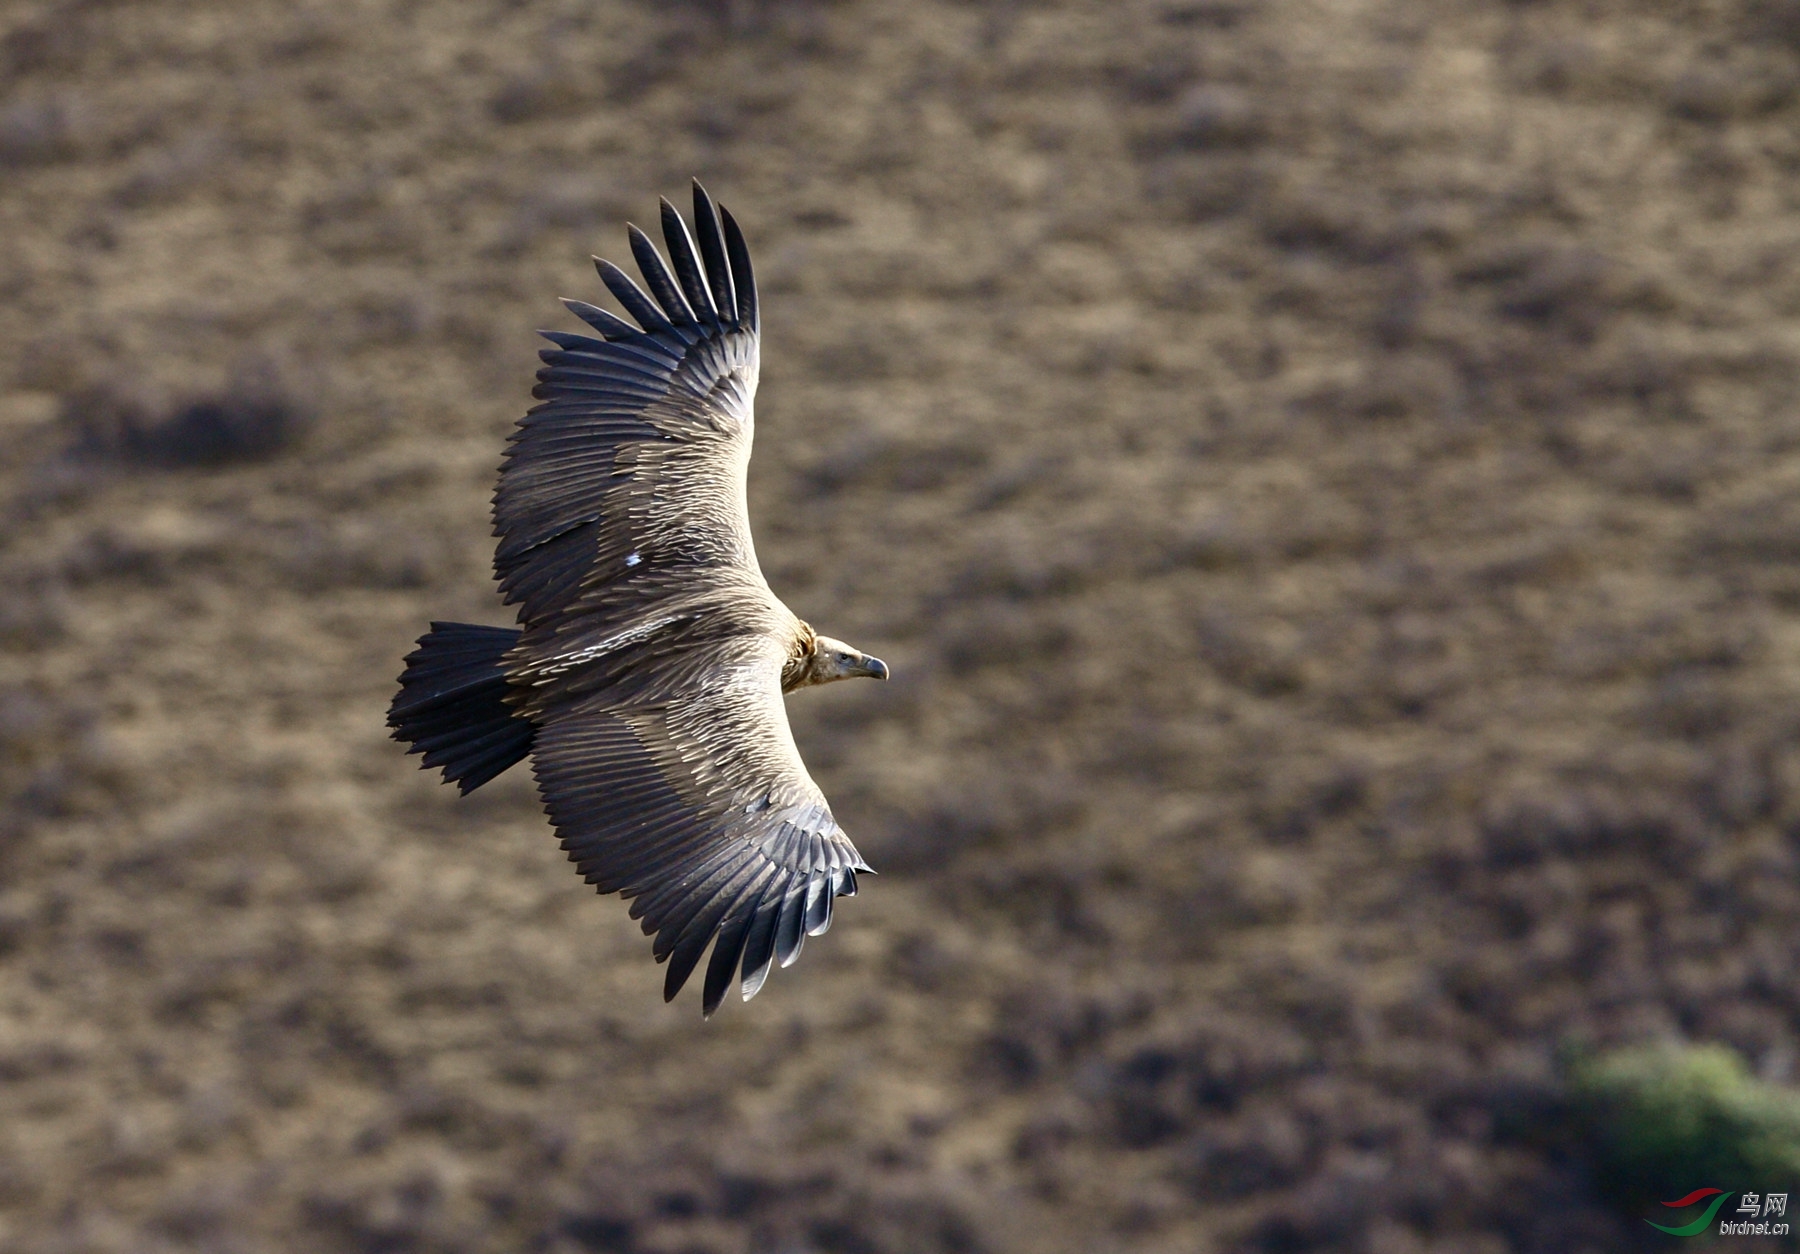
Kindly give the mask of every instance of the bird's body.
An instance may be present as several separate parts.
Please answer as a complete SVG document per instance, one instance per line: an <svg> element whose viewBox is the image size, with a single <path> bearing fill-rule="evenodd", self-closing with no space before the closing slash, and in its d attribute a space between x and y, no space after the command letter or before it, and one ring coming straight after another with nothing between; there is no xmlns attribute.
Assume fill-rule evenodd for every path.
<svg viewBox="0 0 1800 1254"><path fill-rule="evenodd" d="M805 769L787 724L783 693L857 674L886 678L885 664L813 631L771 592L757 562L744 498L758 369L759 315L747 249L729 213L720 216L695 184L695 237L665 200L661 218L673 273L643 233L630 228L631 246L651 295L609 263L597 261L602 278L638 326L583 302L564 302L601 337L548 332L534 408L513 433L495 495L496 575L504 600L519 605L517 629L437 623L410 657L388 719L396 735L467 792L529 755L547 811L573 861L598 890L626 895L669 969L664 995L672 999L712 942L702 1007L710 1016L741 966L744 998L755 995L773 962L792 963L805 939L829 926L832 897L856 892L856 871L868 871Z"/></svg>

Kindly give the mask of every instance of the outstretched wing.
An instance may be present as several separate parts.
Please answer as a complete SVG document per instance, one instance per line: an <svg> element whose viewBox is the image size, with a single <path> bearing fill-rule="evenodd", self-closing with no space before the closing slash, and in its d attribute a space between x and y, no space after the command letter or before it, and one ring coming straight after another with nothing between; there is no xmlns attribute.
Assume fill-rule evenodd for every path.
<svg viewBox="0 0 1800 1254"><path fill-rule="evenodd" d="M599 338L549 331L534 394L541 402L519 422L505 457L494 499L496 575L507 603L517 603L527 642L575 614L630 624L672 588L692 588L696 569L729 566L760 581L744 503L744 480L753 432L752 403L758 372L758 307L747 247L730 213L718 211L697 181L694 186L695 237L666 199L660 212L669 262L637 227L629 227L631 247L650 294L610 262L595 259L602 280L639 326L580 300L564 303L599 333Z"/></svg>
<svg viewBox="0 0 1800 1254"><path fill-rule="evenodd" d="M791 736L780 685L785 649L769 637L741 636L692 648L657 667L662 677L622 706L611 692L555 703L540 713L533 759L541 796L571 860L596 889L634 898L631 912L655 938L654 955L669 962L664 999L675 997L712 941L703 997L703 1013L712 1014L741 967L744 999L759 991L773 963L792 964L806 938L830 926L832 897L856 892L856 872L868 870L805 769Z"/></svg>

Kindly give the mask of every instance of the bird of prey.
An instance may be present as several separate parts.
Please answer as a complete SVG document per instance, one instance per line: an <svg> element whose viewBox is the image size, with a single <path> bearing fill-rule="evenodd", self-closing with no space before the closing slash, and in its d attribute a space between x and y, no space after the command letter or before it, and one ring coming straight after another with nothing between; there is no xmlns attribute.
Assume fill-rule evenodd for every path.
<svg viewBox="0 0 1800 1254"><path fill-rule="evenodd" d="M772 594L754 553L745 499L759 361L759 306L747 248L737 222L694 183L694 233L666 199L660 205L667 261L643 232L629 225L629 244L649 294L614 264L595 258L601 279L636 324L583 301L562 302L598 336L547 331L533 407L511 434L494 495L495 575L505 603L518 605L518 628L434 622L409 656L387 719L395 737L467 793L530 755L540 797L570 859L597 891L625 896L667 970L664 1000L673 1000L712 943L701 1005L710 1017L739 972L745 1001L762 988L773 963L792 964L806 939L830 926L833 897L852 895L866 866L803 765L790 731L783 694L849 677L887 678L885 663L815 631Z"/></svg>

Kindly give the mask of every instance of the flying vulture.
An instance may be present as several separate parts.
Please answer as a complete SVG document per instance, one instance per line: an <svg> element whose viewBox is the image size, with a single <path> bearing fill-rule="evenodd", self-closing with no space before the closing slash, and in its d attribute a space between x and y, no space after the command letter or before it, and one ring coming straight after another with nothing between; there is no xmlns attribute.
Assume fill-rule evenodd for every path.
<svg viewBox="0 0 1800 1254"><path fill-rule="evenodd" d="M388 719L394 735L466 794L529 755L543 804L571 861L596 890L629 898L659 962L666 961L665 1001L676 996L711 943L702 1010L710 1017L739 972L745 1001L831 922L833 897L854 895L864 863L800 759L785 712L784 693L853 676L887 678L885 663L811 629L770 591L754 552L745 499L759 361L759 309L747 246L735 220L694 183L694 234L666 199L660 206L667 261L639 228L628 226L630 247L649 294L611 262L595 259L602 280L636 324L580 300L562 302L598 334L547 332L533 407L510 435L493 501L496 579L506 604L518 604L518 628L435 622L408 657Z"/></svg>

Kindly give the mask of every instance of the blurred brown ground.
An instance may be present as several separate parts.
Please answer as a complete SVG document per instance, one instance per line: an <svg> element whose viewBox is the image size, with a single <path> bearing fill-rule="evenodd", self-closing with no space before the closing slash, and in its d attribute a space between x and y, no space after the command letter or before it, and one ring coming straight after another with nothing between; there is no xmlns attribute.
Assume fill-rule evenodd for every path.
<svg viewBox="0 0 1800 1254"><path fill-rule="evenodd" d="M917 0L523 3L375 0L11 3L0 22L0 1248L10 1252L498 1251L817 1254L1629 1250L1644 1226L1604 1208L1580 1152L1548 1132L1559 1046L1674 1036L1729 1042L1777 1080L1793 1068L1800 769L1800 215L1800 3L1226 0L961 4ZM701 1022L694 993L665 1008L647 944L616 899L594 899L563 862L521 771L461 802L383 737L398 660L430 617L506 622L490 591L487 501L504 434L527 403L536 326L571 326L553 298L599 292L588 263L698 173L748 227L767 310L752 511L770 582L804 617L890 660L896 680L801 695L790 707L811 767L880 876L756 1001Z"/></svg>

